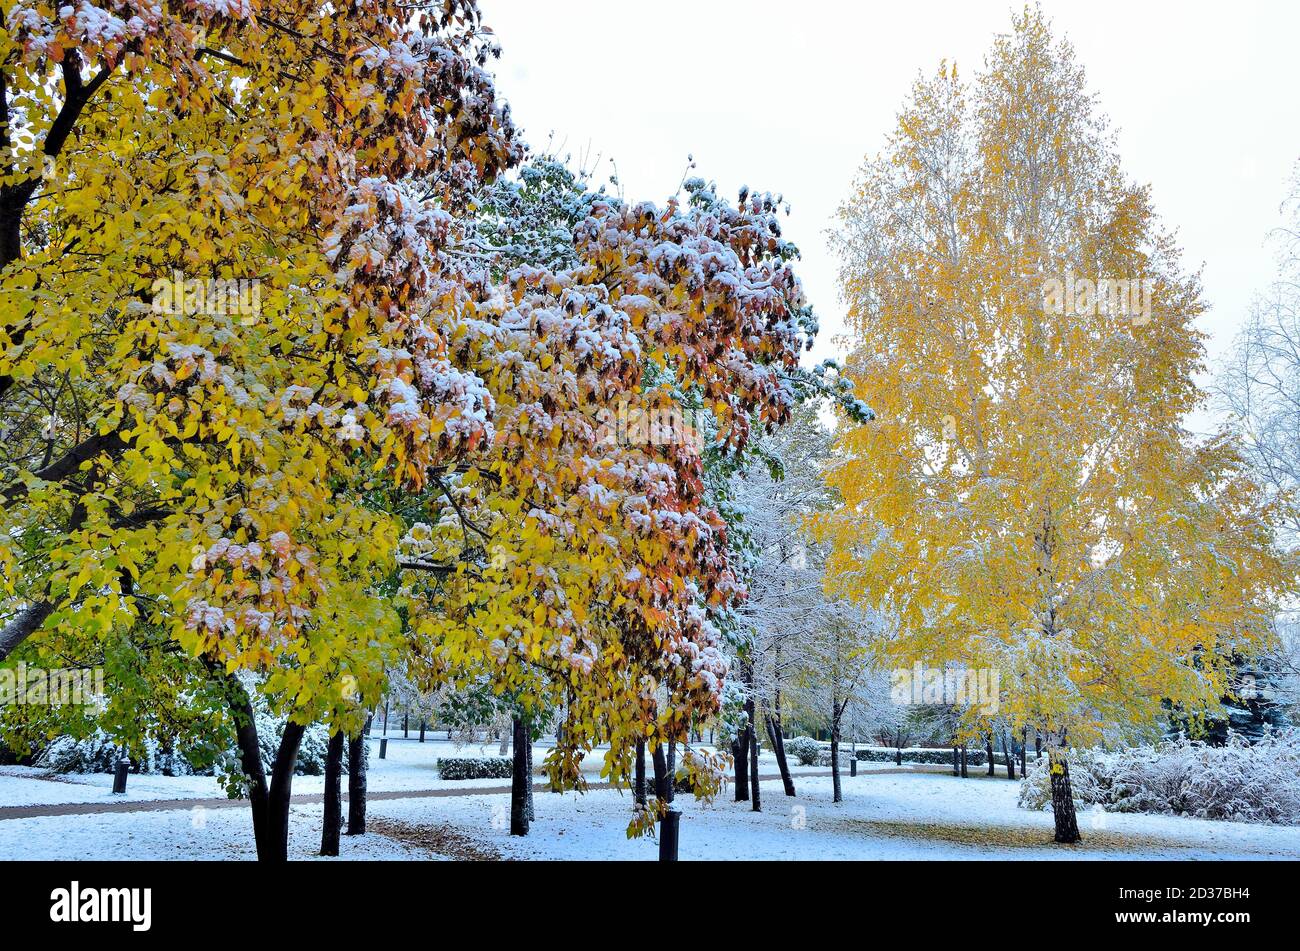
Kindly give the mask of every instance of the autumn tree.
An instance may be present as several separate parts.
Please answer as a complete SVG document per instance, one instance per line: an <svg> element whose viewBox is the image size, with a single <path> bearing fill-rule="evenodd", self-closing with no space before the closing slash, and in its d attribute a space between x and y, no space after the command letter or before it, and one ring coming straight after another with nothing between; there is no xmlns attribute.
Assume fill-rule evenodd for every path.
<svg viewBox="0 0 1300 951"><path fill-rule="evenodd" d="M1224 689L1226 647L1256 647L1268 629L1272 603L1295 577L1271 546L1275 514L1226 438L1195 443L1182 420L1203 401L1194 381L1204 350L1193 322L1203 308L1197 279L1180 271L1175 243L1156 218L1148 190L1125 178L1110 134L1069 44L1053 38L1042 13L1028 8L994 44L982 72L969 84L948 64L916 83L881 157L868 163L842 214L842 283L854 348L848 367L880 421L845 430L826 476L845 504L817 526L830 546L831 589L885 612L899 628L890 648L896 660L1001 671L1001 715L1038 728L1049 741L1057 841L1078 841L1064 745L1095 743L1152 724L1170 700L1190 709L1216 704Z"/></svg>
<svg viewBox="0 0 1300 951"><path fill-rule="evenodd" d="M490 437L488 396L480 380L451 363L444 315L470 278L440 248L463 197L520 155L508 116L493 95L477 8L468 0L415 5L384 2L313 8L279 2L54 4L23 0L9 5L0 44L3 178L0 182L0 410L7 428L0 491L0 557L5 597L0 656L52 636L102 637L144 622L163 629L227 687L251 784L259 856L283 859L295 743L310 720L360 717L358 697L377 697L400 624L379 590L393 571L400 527L353 490L371 477L419 490ZM257 760L255 727L239 670L258 671L268 699L294 717L269 783ZM405 182L416 171L426 186L417 194Z"/></svg>

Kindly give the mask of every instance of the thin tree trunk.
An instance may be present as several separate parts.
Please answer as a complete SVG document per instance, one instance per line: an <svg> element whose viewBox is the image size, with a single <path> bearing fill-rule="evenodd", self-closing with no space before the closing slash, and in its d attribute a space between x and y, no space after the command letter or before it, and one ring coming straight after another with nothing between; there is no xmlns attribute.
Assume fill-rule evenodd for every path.
<svg viewBox="0 0 1300 951"><path fill-rule="evenodd" d="M752 811L761 812L760 774L759 765L759 743L756 729L754 704L751 699L748 733L751 797Z"/></svg>
<svg viewBox="0 0 1300 951"><path fill-rule="evenodd" d="M958 746L953 746L953 776L960 776L960 758Z"/></svg>
<svg viewBox="0 0 1300 951"><path fill-rule="evenodd" d="M633 787L635 804L642 807L646 806L648 799L646 775L645 740L638 738L635 747L634 778Z"/></svg>
<svg viewBox="0 0 1300 951"><path fill-rule="evenodd" d="M236 736L241 758L241 765L248 784L249 799L252 816L256 849L259 861L271 861L273 853L268 825L269 790L262 760L259 739L251 700L243 686L234 675L226 675L228 700L236 725Z"/></svg>
<svg viewBox="0 0 1300 951"><path fill-rule="evenodd" d="M666 802L671 803L675 800L676 770L677 757L676 752L676 740L670 740L668 744L667 763L667 785L666 789L667 795Z"/></svg>
<svg viewBox="0 0 1300 951"><path fill-rule="evenodd" d="M666 804L671 801L671 784L664 744L661 743L654 748L652 758L654 774L655 794L660 803Z"/></svg>
<svg viewBox="0 0 1300 951"><path fill-rule="evenodd" d="M1012 780L1016 780L1016 771L1014 751L1014 739L1010 739L1010 749L1008 745L1008 735L1004 732L1001 737L1001 745L1008 779Z"/></svg>
<svg viewBox="0 0 1300 951"><path fill-rule="evenodd" d="M364 835L366 831L368 754L367 739L373 727L374 714L372 710L368 715L364 728L358 736L349 738L348 749L349 791L347 836Z"/></svg>
<svg viewBox="0 0 1300 951"><path fill-rule="evenodd" d="M1020 772L1022 777L1027 775L1027 765L1026 761L1027 751L1027 727L1022 727L1020 747L1019 751L1020 761Z"/></svg>
<svg viewBox="0 0 1300 951"><path fill-rule="evenodd" d="M531 778L528 774L527 765L528 730L523 720L516 716L513 720L513 741L514 745L511 802L511 822L510 835L515 836L527 836L530 828L527 804L527 786L531 784Z"/></svg>
<svg viewBox="0 0 1300 951"><path fill-rule="evenodd" d="M1072 797L1072 792L1067 759L1063 748L1054 744L1049 747L1049 767L1051 778L1052 801L1055 827L1055 842L1073 845L1081 840L1078 828L1076 812Z"/></svg>
<svg viewBox="0 0 1300 951"><path fill-rule="evenodd" d="M749 761L748 750L745 740L748 732L743 729L737 739L733 741L732 748L736 787L735 796L735 802L749 801Z"/></svg>
<svg viewBox="0 0 1300 951"><path fill-rule="evenodd" d="M339 855L342 818L341 778L346 737L340 729L330 736L325 767L325 784L321 855L335 857Z"/></svg>
<svg viewBox="0 0 1300 951"><path fill-rule="evenodd" d="M529 823L535 821L534 791L534 767L532 743L531 730L526 727L525 733L527 740L525 745L528 777L527 786L527 808Z"/></svg>
<svg viewBox="0 0 1300 951"><path fill-rule="evenodd" d="M986 743L987 773L988 777L994 777L996 772L995 767L994 750L992 736L990 732L986 737Z"/></svg>
<svg viewBox="0 0 1300 951"><path fill-rule="evenodd" d="M960 747L960 774L962 778L968 778L968 763L967 746L963 743Z"/></svg>
<svg viewBox="0 0 1300 951"><path fill-rule="evenodd" d="M785 794L789 797L793 797L797 794L786 756L779 720L773 715L766 718L767 731L776 756Z"/></svg>
<svg viewBox="0 0 1300 951"><path fill-rule="evenodd" d="M267 828L270 848L267 860L275 864L287 862L288 854L289 822L293 780L299 749L306 727L291 721L286 724L273 768L269 792Z"/></svg>
<svg viewBox="0 0 1300 951"><path fill-rule="evenodd" d="M842 791L839 760L840 726L840 716L837 712L833 717L831 735L831 761L833 785L833 802L838 803L842 802Z"/></svg>

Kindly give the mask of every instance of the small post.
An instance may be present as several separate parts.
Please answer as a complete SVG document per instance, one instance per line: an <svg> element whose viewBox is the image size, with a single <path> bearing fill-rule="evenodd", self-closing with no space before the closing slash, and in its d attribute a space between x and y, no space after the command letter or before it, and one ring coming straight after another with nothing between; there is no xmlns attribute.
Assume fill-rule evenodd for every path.
<svg viewBox="0 0 1300 951"><path fill-rule="evenodd" d="M129 767L129 762L124 756L117 761L112 792L114 795L125 795L127 788L127 783Z"/></svg>
<svg viewBox="0 0 1300 951"><path fill-rule="evenodd" d="M379 751L379 759L383 760L386 759L388 744L388 739L385 737L381 739Z"/></svg>
<svg viewBox="0 0 1300 951"><path fill-rule="evenodd" d="M669 809L664 815L660 822L659 853L659 862L678 862L680 824L681 814L678 810Z"/></svg>

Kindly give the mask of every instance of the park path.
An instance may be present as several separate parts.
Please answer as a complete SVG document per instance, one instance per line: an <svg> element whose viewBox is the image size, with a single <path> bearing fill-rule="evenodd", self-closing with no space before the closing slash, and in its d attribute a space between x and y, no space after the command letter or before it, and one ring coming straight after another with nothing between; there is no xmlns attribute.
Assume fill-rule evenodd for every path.
<svg viewBox="0 0 1300 951"><path fill-rule="evenodd" d="M0 821L79 815L118 814L207 809L247 808L248 800L221 798L193 798L186 799L46 804L41 805L0 807ZM448 788L416 790L369 791L367 799L371 803L397 800L473 796L509 795L512 791L509 785L462 788ZM917 765L910 767L892 767L859 771L858 775L947 771L947 767L932 767ZM324 803L323 793L293 795L292 802L299 805L314 805ZM796 782L802 778L823 778L833 775L830 771L794 774ZM614 788L610 782L589 783L587 788L593 790ZM760 781L780 781L780 774L760 775ZM534 791L545 792L550 788L544 783L535 783ZM849 774L842 772L844 779Z"/></svg>

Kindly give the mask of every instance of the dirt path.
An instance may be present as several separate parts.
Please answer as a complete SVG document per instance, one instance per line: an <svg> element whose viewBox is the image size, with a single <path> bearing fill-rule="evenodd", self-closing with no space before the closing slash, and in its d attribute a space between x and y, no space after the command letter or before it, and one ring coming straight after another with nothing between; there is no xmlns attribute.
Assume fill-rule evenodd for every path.
<svg viewBox="0 0 1300 951"><path fill-rule="evenodd" d="M0 807L0 821L78 815L94 815L191 810L197 808L210 809L247 808L247 800L220 798L194 798L188 799L74 803ZM415 790L371 791L366 799L371 803L397 800L473 796L509 795L512 790L509 785ZM916 766L860 770L859 775L949 771L947 767ZM294 795L291 802L302 805L316 805L324 802L324 795L319 793ZM796 783L802 778L824 778L832 775L830 771L795 774ZM614 788L611 783L590 783L588 788L594 790ZM761 775L760 781L780 781L780 774ZM536 783L534 789L538 792L546 792L550 787L544 783ZM848 772L842 772L842 778L849 779ZM342 798L347 801L346 792Z"/></svg>

